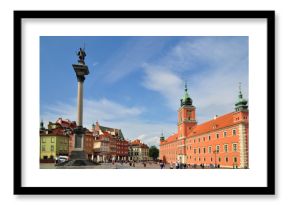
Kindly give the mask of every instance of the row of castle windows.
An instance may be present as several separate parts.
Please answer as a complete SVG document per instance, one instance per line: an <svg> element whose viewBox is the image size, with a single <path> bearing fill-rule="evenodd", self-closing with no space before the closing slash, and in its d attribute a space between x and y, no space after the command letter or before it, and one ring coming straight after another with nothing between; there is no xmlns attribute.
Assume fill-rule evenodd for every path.
<svg viewBox="0 0 290 205"><path fill-rule="evenodd" d="M199 155L201 152L205 153L207 152L206 150L208 150L208 154L209 153L220 153L220 145L216 145L215 150L212 150L212 146L209 146L208 149L205 148L207 147L199 148L195 148L194 150L194 154L196 154L198 150ZM237 143L233 143L232 146L232 152L237 152L238 148L238 147ZM228 144L224 144L223 147L223 149L225 153L229 152L229 148ZM191 151L191 146L189 148ZM188 151L188 146L187 149Z"/></svg>
<svg viewBox="0 0 290 205"><path fill-rule="evenodd" d="M229 162L229 157L226 157L224 158L226 163ZM237 163L237 157L233 157L233 162L236 163ZM220 157L218 157L218 162L221 163L222 162L222 158ZM206 162L206 157L203 158L203 162ZM198 161L201 162L202 160L199 156ZM212 158L211 156L210 161L213 162L213 157ZM195 156L194 161L197 161L197 159ZM191 156L189 156L190 160L191 158ZM188 156L186 157L188 158Z"/></svg>
<svg viewBox="0 0 290 205"><path fill-rule="evenodd" d="M182 144L181 140L180 142L177 142L169 144L163 145L164 148L167 148L175 146L180 145ZM206 137L200 137L199 137L196 142L196 139L193 139L193 143L199 142L197 143L201 142L201 138L202 138L204 142L206 141ZM232 132L232 136L236 136L237 135L236 130L237 129L233 129ZM218 133L215 134L216 138L217 139L221 138L220 137L220 134ZM223 134L224 137L227 137L227 131L224 131ZM211 139L211 135L210 136L209 134L207 138L209 142ZM191 143L191 139L190 139L186 141L190 141L188 142Z"/></svg>
<svg viewBox="0 0 290 205"><path fill-rule="evenodd" d="M209 154L214 153L220 153L221 149L220 151L220 145L216 145L215 150L212 150L212 146L208 146L208 148L204 147L194 148L193 151L194 154L209 153ZM237 152L238 150L238 145L237 143L233 143L232 146L232 152ZM228 144L224 144L223 146L223 150L225 153L229 152L229 146ZM168 151L167 153L165 150L164 154L177 154L178 152L179 151L172 152ZM192 150L192 147L191 146L187 146L186 149L188 150Z"/></svg>
<svg viewBox="0 0 290 205"><path fill-rule="evenodd" d="M221 163L222 161L222 157L215 158L215 159L212 157L210 157L210 162ZM200 158L199 156L198 158L194 157L193 160L194 161L202 162L206 162L206 160L207 162L206 157ZM225 158L224 156L224 162L228 163L230 158L231 157L226 156ZM238 161L237 157L233 157L233 163L237 163ZM177 156L173 157L170 157L167 159L172 160L176 160L177 158ZM190 155L186 157L188 158L186 159L192 159L192 156Z"/></svg>
<svg viewBox="0 0 290 205"><path fill-rule="evenodd" d="M201 138L204 140L202 141L206 141L206 138L207 138L209 142L212 138L211 139L211 135L208 135L208 137L203 137L199 137L197 140L199 143L201 140ZM232 132L232 136L237 136L237 134L236 129L233 129ZM215 135L215 139L219 139L220 137L220 133L216 133ZM227 136L227 131L223 131L223 137L227 137L228 135ZM196 142L196 139L193 139L193 143L194 143ZM190 138L189 143L191 143L191 139Z"/></svg>

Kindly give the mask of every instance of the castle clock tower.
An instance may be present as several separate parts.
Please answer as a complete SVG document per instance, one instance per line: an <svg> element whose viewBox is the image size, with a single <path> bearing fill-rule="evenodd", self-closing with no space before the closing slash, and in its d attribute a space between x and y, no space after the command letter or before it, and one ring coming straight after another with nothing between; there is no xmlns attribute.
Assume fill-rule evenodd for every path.
<svg viewBox="0 0 290 205"><path fill-rule="evenodd" d="M185 92L183 98L179 101L181 101L181 106L178 111L178 137L180 138L187 137L188 134L191 130L197 123L195 118L196 116L195 110L196 110L195 106L192 105L192 100L189 96L187 89L187 84L185 84Z"/></svg>
<svg viewBox="0 0 290 205"><path fill-rule="evenodd" d="M192 100L189 96L187 89L187 84L185 84L185 90L183 98L179 101L181 102L180 107L178 111L178 142L179 140L178 145L179 149L178 154L178 158L177 160L182 163L186 163L186 157L185 140L186 138L193 128L197 123L195 118L196 116L195 110L196 110L195 106L192 105Z"/></svg>

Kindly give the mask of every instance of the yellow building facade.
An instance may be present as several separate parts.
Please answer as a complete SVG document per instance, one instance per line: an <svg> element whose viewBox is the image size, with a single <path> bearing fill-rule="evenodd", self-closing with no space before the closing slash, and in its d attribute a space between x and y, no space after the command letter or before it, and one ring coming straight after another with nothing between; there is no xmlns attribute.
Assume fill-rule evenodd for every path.
<svg viewBox="0 0 290 205"><path fill-rule="evenodd" d="M55 157L60 155L64 155L68 156L69 150L69 136L64 135L46 134L42 134L44 135L40 135L40 159L42 160L51 159L55 159Z"/></svg>

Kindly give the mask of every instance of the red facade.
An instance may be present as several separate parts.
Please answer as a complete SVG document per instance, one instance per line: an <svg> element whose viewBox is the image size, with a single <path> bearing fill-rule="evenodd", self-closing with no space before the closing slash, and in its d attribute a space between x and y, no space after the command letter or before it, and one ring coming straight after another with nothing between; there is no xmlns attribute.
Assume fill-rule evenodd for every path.
<svg viewBox="0 0 290 205"><path fill-rule="evenodd" d="M249 168L248 158L249 154L248 149L248 123L249 121L248 116L247 101L243 99L240 91L239 99L236 105L236 111L220 116L201 124L197 124L195 118L195 107L191 105L191 100L188 96L186 88L186 94L183 100L181 100L181 106L178 112L178 132L165 139L162 137L160 141L160 159L168 163L180 163L194 165L203 165L233 168Z"/></svg>

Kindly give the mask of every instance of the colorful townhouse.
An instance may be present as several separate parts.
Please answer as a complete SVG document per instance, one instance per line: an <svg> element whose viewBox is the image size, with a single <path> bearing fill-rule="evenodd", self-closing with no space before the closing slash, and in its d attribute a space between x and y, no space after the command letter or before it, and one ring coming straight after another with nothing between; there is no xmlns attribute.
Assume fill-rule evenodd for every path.
<svg viewBox="0 0 290 205"><path fill-rule="evenodd" d="M137 139L130 142L129 143L129 161L133 161L137 162L141 161L145 161L149 160L149 147L144 143L141 140Z"/></svg>
<svg viewBox="0 0 290 205"><path fill-rule="evenodd" d="M56 157L61 155L68 156L69 154L69 135L66 135L60 125L55 125L54 129L49 129L45 130L42 122L41 121L40 145L40 161L45 162L45 161L49 162L53 162L53 161Z"/></svg>
<svg viewBox="0 0 290 205"><path fill-rule="evenodd" d="M122 132L121 129L100 126L98 122L96 122L96 123L92 125L92 131L94 138L94 157L98 161L127 161L128 159L128 142L124 137Z"/></svg>

